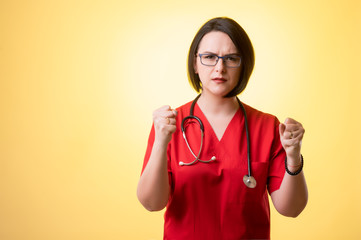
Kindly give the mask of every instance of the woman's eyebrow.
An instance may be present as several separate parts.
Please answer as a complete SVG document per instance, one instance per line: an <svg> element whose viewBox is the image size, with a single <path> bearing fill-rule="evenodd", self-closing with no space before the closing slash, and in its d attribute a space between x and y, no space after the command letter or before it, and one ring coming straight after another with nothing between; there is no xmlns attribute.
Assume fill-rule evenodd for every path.
<svg viewBox="0 0 361 240"><path fill-rule="evenodd" d="M229 53L222 56L226 56L231 55L237 55L237 56L241 55L237 52L233 53ZM204 51L203 54L208 54L219 55L215 53L210 51Z"/></svg>
<svg viewBox="0 0 361 240"><path fill-rule="evenodd" d="M209 51L204 51L203 54L209 54L218 55L216 53Z"/></svg>

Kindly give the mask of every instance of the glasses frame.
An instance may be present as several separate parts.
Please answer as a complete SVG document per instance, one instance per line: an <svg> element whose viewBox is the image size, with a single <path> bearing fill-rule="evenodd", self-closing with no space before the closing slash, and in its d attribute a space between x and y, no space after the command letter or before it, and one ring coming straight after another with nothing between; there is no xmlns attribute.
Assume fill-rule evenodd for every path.
<svg viewBox="0 0 361 240"><path fill-rule="evenodd" d="M200 54L202 53L200 53L196 54L200 57L200 61L202 65L207 66L216 66L218 63L219 59L222 59L225 66L229 68L236 68L240 67L242 60L241 56L240 56L236 54L232 54L221 56L215 55L217 54L207 53ZM238 66L228 66L225 60L226 57L230 57L228 56L235 56L240 58L240 61ZM216 57L217 58L215 63L214 65L204 64L202 61L202 56L204 56L205 55L211 55Z"/></svg>

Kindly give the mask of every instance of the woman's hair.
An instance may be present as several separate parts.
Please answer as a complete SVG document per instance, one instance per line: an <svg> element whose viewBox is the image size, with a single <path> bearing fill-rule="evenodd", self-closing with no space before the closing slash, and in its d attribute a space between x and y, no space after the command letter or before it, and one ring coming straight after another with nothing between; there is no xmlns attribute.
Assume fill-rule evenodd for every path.
<svg viewBox="0 0 361 240"><path fill-rule="evenodd" d="M190 82L194 89L198 92L202 89L201 82L199 76L195 72L194 67L195 59L198 50L199 44L203 37L208 33L214 31L218 31L226 33L231 39L239 52L241 59L241 71L240 78L235 88L228 93L225 97L232 97L237 95L241 93L245 88L248 82L253 69L255 60L253 47L251 42L247 34L244 30L238 23L233 20L229 18L223 17L214 18L205 23L199 30L195 36L192 42L189 50L188 59L188 77Z"/></svg>

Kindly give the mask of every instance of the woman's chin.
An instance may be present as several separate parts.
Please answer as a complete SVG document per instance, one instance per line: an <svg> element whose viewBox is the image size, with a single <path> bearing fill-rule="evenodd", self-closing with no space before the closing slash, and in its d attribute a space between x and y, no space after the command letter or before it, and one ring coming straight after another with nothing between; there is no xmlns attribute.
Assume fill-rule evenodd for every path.
<svg viewBox="0 0 361 240"><path fill-rule="evenodd" d="M210 91L202 91L202 95L204 92L204 94L208 94L214 96L222 98L226 96L231 90L227 89L222 89L216 88L218 89L213 89Z"/></svg>

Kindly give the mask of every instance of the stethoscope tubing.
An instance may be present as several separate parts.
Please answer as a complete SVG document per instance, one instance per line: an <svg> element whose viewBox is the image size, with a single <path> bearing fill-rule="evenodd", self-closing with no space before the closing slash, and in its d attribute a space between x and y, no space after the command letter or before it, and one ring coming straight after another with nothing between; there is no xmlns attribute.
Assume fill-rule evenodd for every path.
<svg viewBox="0 0 361 240"><path fill-rule="evenodd" d="M181 130L186 143L191 153L195 158L192 162L188 163L180 162L180 165L184 165L188 166L192 165L197 161L199 161L205 163L210 162L199 159L200 154L203 147L204 130L204 126L202 122L198 117L194 116L194 107L196 102L200 96L201 95L198 95L193 102L191 106L190 115L184 118L183 119L181 125ZM190 119L194 119L199 123L201 132L201 143L197 157L194 153L191 149L191 148L186 137L185 130L184 126L186 121Z"/></svg>
<svg viewBox="0 0 361 240"><path fill-rule="evenodd" d="M251 173L251 168L250 145L250 139L248 125L248 121L246 112L244 107L240 100L239 100L237 96L237 100L242 110L244 116L245 124L244 124L245 126L247 142L247 153L248 171L248 176L252 176Z"/></svg>

